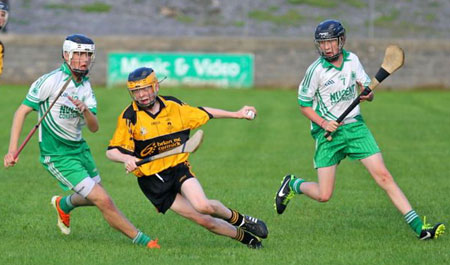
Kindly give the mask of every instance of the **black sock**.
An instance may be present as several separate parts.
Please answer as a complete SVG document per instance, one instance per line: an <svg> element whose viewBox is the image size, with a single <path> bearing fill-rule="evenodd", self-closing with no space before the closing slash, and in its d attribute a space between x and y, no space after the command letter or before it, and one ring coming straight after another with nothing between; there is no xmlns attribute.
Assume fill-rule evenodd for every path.
<svg viewBox="0 0 450 265"><path fill-rule="evenodd" d="M252 240L259 241L256 237L248 232L243 230L244 229L238 228L237 229L237 234L235 238L233 238L240 242L244 244L249 244Z"/></svg>
<svg viewBox="0 0 450 265"><path fill-rule="evenodd" d="M234 210L230 209L230 210L232 213L231 218L227 219L226 221L235 226L238 226L242 224L244 218L243 215L238 212Z"/></svg>

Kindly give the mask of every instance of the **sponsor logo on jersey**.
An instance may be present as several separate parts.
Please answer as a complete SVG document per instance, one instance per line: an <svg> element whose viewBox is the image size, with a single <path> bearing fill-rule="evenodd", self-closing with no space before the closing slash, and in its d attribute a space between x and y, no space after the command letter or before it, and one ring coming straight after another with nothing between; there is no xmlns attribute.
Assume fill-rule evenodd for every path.
<svg viewBox="0 0 450 265"><path fill-rule="evenodd" d="M79 116L79 112L75 109L64 105L60 107L59 118L62 119L69 119L74 118Z"/></svg>
<svg viewBox="0 0 450 265"><path fill-rule="evenodd" d="M179 136L177 138L155 142L153 142L146 146L140 153L141 157L149 156L169 150L179 146L182 144L182 140Z"/></svg>
<svg viewBox="0 0 450 265"><path fill-rule="evenodd" d="M333 105L338 103L342 101L350 101L354 99L355 93L355 84L354 84L344 89L330 94L330 100Z"/></svg>
<svg viewBox="0 0 450 265"><path fill-rule="evenodd" d="M333 80L330 80L326 82L324 86L326 87L335 83Z"/></svg>

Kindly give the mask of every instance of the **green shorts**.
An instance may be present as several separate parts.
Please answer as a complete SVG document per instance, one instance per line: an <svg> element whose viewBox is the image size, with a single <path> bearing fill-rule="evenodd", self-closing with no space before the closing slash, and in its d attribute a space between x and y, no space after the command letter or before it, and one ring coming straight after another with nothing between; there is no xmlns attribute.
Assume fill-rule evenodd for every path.
<svg viewBox="0 0 450 265"><path fill-rule="evenodd" d="M75 154L62 155L54 156L41 156L40 161L49 173L58 180L60 186L65 190L72 190L81 182L88 177L94 179L96 183L100 182L100 179L98 171L92 156L89 149L81 153Z"/></svg>
<svg viewBox="0 0 450 265"><path fill-rule="evenodd" d="M324 136L324 132L319 134L319 135L316 139L316 149L314 157L314 167L317 168L332 166L337 164L347 156L353 160L366 158L376 153L381 152L372 134L364 122L358 120L357 122L346 124L339 127L332 135L332 141L328 141Z"/></svg>

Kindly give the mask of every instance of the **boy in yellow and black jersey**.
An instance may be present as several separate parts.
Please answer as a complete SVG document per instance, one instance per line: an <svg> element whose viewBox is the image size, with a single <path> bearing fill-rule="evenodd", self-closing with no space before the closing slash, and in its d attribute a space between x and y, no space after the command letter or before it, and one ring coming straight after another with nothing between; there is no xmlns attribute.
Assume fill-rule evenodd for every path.
<svg viewBox="0 0 450 265"><path fill-rule="evenodd" d="M116 148L126 154L132 155L140 159L158 154L181 145L189 138L190 130L194 129L208 122L213 117L209 113L202 108L195 108L185 104L173 97L160 96L155 99L161 107L158 113L154 114L147 111L134 102L122 112L117 121L117 128L113 138L110 143L109 149ZM136 176L152 175L186 161L189 155L188 153L181 153L147 163L142 165L133 172Z"/></svg>
<svg viewBox="0 0 450 265"><path fill-rule="evenodd" d="M127 84L133 103L124 110L119 116L115 133L108 146L107 157L112 161L124 163L127 172L133 172L138 178L138 183L142 191L160 213L165 213L169 208L178 214L193 221L214 233L234 238L252 248L262 248L261 238L266 238L268 234L267 227L263 221L253 217L245 215L224 206L220 201L208 199L205 194L198 180L192 171L188 161L189 153L183 153L152 161L139 167L136 166L136 162L146 157L160 153L181 145L189 138L190 131L199 127L213 118L220 118L253 119L256 112L255 107L245 106L235 112L228 111L206 107L192 107L173 97L158 96L159 84L154 71L150 68L143 67L137 69L130 73Z"/></svg>
<svg viewBox="0 0 450 265"><path fill-rule="evenodd" d="M2 30L4 29L6 25L8 20L9 8L7 1L0 1L0 30ZM4 50L4 46L2 42L0 40L0 76L3 72L3 66Z"/></svg>

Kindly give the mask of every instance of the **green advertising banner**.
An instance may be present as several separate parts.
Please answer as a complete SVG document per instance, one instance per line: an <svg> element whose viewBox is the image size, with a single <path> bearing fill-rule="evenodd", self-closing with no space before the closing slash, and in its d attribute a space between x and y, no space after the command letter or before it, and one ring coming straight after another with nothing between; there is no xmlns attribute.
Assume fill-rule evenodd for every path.
<svg viewBox="0 0 450 265"><path fill-rule="evenodd" d="M130 72L139 67L150 67L154 69L159 79L167 76L167 80L164 82L170 85L190 85L228 87L252 87L254 79L254 58L252 54L236 54L196 53L109 53L108 59L107 86L124 85Z"/></svg>

